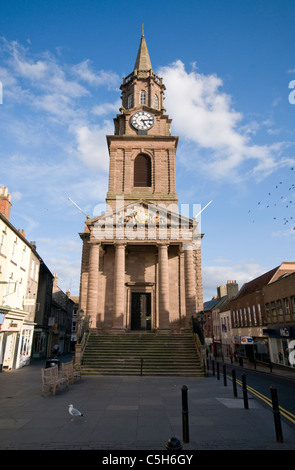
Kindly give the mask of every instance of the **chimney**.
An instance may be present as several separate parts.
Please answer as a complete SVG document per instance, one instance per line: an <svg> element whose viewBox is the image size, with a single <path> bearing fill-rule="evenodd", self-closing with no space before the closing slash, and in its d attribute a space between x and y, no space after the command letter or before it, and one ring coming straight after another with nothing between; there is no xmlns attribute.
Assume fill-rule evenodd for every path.
<svg viewBox="0 0 295 470"><path fill-rule="evenodd" d="M226 286L218 286L217 289L217 294L219 299L220 299L226 295L227 295L227 291Z"/></svg>
<svg viewBox="0 0 295 470"><path fill-rule="evenodd" d="M1 213L5 216L7 220L9 220L10 214L11 205L12 205L10 201L11 201L11 196L12 195L8 194L8 188L6 187L5 186L3 191L3 187L0 187L0 213Z"/></svg>
<svg viewBox="0 0 295 470"><path fill-rule="evenodd" d="M229 299L237 295L238 291L238 285L236 281L230 280L231 281L227 281L226 290L227 288L227 295Z"/></svg>

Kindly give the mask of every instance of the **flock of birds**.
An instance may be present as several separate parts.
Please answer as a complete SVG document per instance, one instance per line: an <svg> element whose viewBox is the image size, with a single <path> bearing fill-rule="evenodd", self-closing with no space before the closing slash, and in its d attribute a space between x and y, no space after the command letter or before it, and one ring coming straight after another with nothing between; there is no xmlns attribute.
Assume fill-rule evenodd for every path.
<svg viewBox="0 0 295 470"><path fill-rule="evenodd" d="M261 209L270 210L270 215L273 220L283 221L283 225L291 224L289 225L292 226L292 230L295 230L295 183L291 183L280 181L274 186L274 192L268 192L268 195L266 201L258 201L257 206ZM252 221L254 224L254 220L253 216L255 212L255 208L247 211L252 217ZM290 171L294 171L294 167L290 167ZM275 211L271 210L271 209L275 208Z"/></svg>

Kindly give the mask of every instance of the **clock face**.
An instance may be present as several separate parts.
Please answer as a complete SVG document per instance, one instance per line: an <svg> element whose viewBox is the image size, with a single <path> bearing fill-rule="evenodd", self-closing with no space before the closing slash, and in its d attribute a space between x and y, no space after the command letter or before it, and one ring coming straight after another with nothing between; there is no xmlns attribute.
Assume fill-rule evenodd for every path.
<svg viewBox="0 0 295 470"><path fill-rule="evenodd" d="M154 124L154 119L153 115L145 111L140 111L136 113L131 117L131 123L133 127L139 130L147 130L151 128Z"/></svg>

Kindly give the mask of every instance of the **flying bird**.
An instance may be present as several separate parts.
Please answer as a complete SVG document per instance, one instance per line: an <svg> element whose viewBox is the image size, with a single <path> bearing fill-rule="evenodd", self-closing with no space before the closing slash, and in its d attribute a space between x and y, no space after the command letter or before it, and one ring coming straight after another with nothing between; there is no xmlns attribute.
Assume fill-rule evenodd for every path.
<svg viewBox="0 0 295 470"><path fill-rule="evenodd" d="M73 416L73 420L76 417L82 417L83 415L78 409L74 408L72 404L70 404L68 410L70 415Z"/></svg>

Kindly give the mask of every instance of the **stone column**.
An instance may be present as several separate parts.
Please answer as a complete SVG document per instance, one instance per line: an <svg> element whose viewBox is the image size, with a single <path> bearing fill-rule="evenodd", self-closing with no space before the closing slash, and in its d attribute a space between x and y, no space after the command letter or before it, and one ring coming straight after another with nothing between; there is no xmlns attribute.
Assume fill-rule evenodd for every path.
<svg viewBox="0 0 295 470"><path fill-rule="evenodd" d="M99 255L100 243L90 242L89 258L88 273L88 279L87 302L87 310L86 314L89 315L93 327L97 326L96 325L97 306L98 292L98 285L99 263Z"/></svg>
<svg viewBox="0 0 295 470"><path fill-rule="evenodd" d="M185 286L184 265L184 251L182 247L181 248L180 246L178 255L179 257L179 308L179 314L181 319L185 318L186 313L185 298Z"/></svg>
<svg viewBox="0 0 295 470"><path fill-rule="evenodd" d="M115 247L115 256L114 279L114 303L113 324L113 328L118 329L124 329L125 303L125 243L116 242Z"/></svg>
<svg viewBox="0 0 295 470"><path fill-rule="evenodd" d="M184 260L185 282L185 286L186 308L186 315L187 327L192 315L196 314L196 272L194 262L194 250L192 244L184 244Z"/></svg>
<svg viewBox="0 0 295 470"><path fill-rule="evenodd" d="M159 275L159 286L158 290L159 294L159 329L169 329L169 279L168 256L168 245L164 243L158 245L158 253Z"/></svg>

